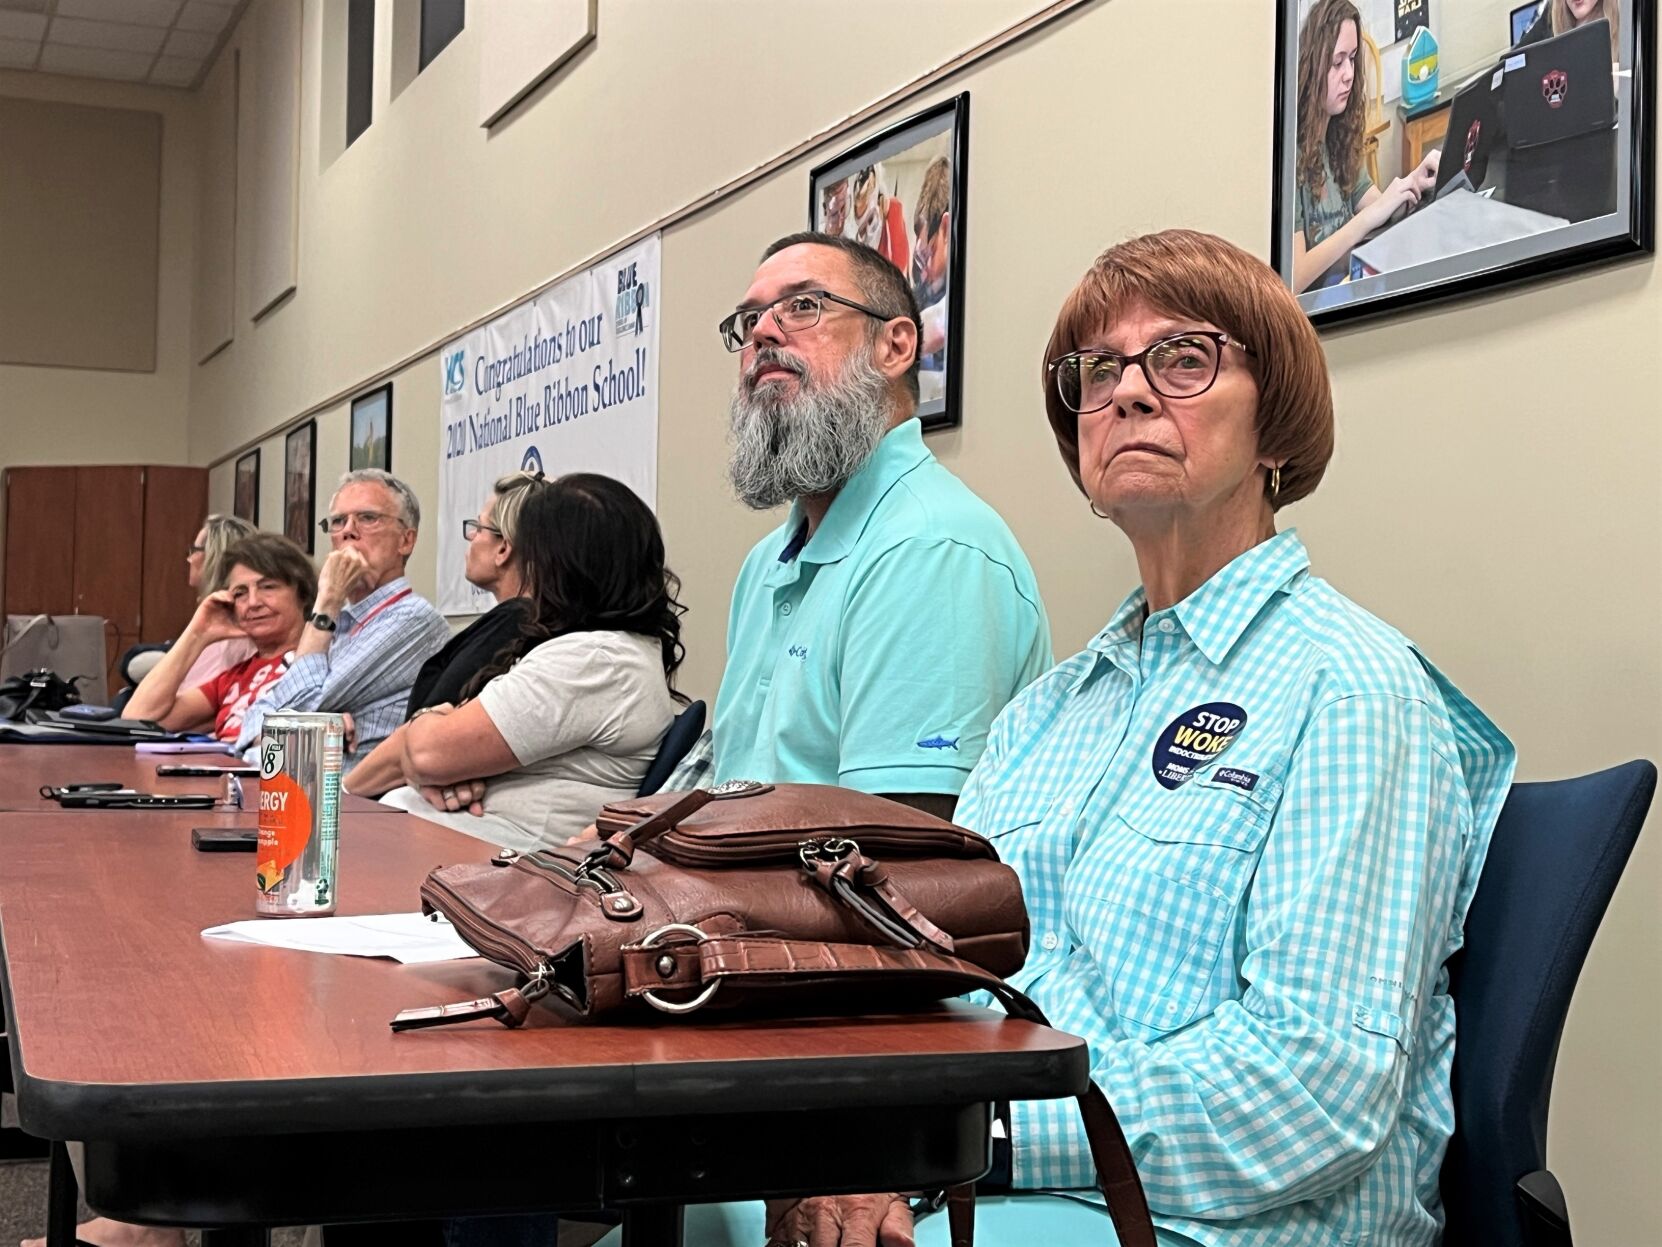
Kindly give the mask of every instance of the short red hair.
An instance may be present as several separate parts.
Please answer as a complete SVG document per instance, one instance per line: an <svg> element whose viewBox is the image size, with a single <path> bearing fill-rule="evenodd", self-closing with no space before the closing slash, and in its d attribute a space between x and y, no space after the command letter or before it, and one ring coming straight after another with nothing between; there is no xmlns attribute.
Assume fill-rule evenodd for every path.
<svg viewBox="0 0 1662 1247"><path fill-rule="evenodd" d="M1323 349L1310 321L1280 276L1263 262L1220 237L1191 230L1170 230L1126 240L1103 253L1064 301L1044 354L1044 364L1087 343L1135 302L1168 318L1189 318L1213 324L1255 352L1247 360L1260 390L1256 418L1260 455L1282 464L1279 493L1270 501L1275 509L1309 495L1321 480L1333 451L1334 425L1331 393ZM1041 367L1045 406L1062 457L1079 488L1078 415L1067 408L1056 393L1048 367Z"/></svg>

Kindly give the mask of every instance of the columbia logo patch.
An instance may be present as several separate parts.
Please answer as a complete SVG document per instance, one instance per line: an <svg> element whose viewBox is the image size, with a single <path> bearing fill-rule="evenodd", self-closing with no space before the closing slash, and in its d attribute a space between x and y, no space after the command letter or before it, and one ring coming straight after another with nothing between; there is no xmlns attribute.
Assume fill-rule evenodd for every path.
<svg viewBox="0 0 1662 1247"><path fill-rule="evenodd" d="M1253 791L1261 778L1258 774L1244 770L1220 767L1213 772L1209 781L1214 784L1227 784L1248 792Z"/></svg>
<svg viewBox="0 0 1662 1247"><path fill-rule="evenodd" d="M920 740L916 743L918 748L940 750L951 749L957 752L960 738L949 739L938 734L929 738Z"/></svg>

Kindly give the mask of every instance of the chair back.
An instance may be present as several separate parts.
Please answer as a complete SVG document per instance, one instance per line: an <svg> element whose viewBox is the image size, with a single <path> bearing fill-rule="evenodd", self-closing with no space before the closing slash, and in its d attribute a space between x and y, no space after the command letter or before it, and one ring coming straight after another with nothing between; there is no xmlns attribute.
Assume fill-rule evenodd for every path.
<svg viewBox="0 0 1662 1247"><path fill-rule="evenodd" d="M706 718L706 704L700 699L688 704L677 716L670 726L639 788L638 795L647 796L659 791L679 763L684 758L703 731Z"/></svg>
<svg viewBox="0 0 1662 1247"><path fill-rule="evenodd" d="M1376 185L1383 187L1386 183L1381 179L1378 158L1380 136L1390 129L1391 124L1385 113L1385 88L1381 53L1371 34L1364 31L1361 37L1362 53L1365 58L1365 79L1364 152L1370 176Z"/></svg>
<svg viewBox="0 0 1662 1247"><path fill-rule="evenodd" d="M1458 1030L1453 1071L1456 1128L1440 1177L1447 1220L1444 1247L1524 1247L1529 1241L1514 1191L1519 1178L1546 1167L1546 1130L1550 1092L1561 1032L1580 969L1645 818L1657 781L1656 767L1648 761L1635 761L1598 773L1568 780L1514 784L1499 818L1465 926L1465 946L1449 964Z"/></svg>
<svg viewBox="0 0 1662 1247"><path fill-rule="evenodd" d="M126 682L125 686L116 692L109 704L118 711L124 709L137 686L162 658L171 647L172 641L156 643L138 643L128 648L117 662L118 672Z"/></svg>

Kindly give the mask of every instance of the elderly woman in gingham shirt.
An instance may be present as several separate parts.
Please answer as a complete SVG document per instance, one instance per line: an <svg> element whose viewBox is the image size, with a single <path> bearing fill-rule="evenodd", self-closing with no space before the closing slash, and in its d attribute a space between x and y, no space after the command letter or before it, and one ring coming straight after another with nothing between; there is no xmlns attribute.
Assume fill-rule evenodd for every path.
<svg viewBox="0 0 1662 1247"><path fill-rule="evenodd" d="M1396 631L1314 576L1297 534L1276 531L1276 510L1314 490L1332 453L1333 409L1321 347L1306 318L1275 272L1228 242L1175 230L1132 240L1106 251L1065 301L1045 355L1045 405L1063 459L1094 510L1129 537L1143 580L1085 649L1030 685L1001 715L959 802L957 820L987 835L1022 878L1033 925L1033 954L1013 982L1038 1000L1055 1026L1089 1040L1093 1076L1114 1106L1135 1155L1163 1246L1432 1245L1441 1227L1437 1177L1454 1119L1449 1081L1456 1029L1445 963L1455 949L1515 760L1509 741ZM1007 1106L1007 1143L996 1141L991 1196L977 1209L982 1242L1112 1243L1073 1102L1048 1100ZM947 1242L944 1216L916 1226L899 1195L779 1201L766 1211L769 1240L823 1247ZM711 1215L752 1245L762 1237L731 1208Z"/></svg>

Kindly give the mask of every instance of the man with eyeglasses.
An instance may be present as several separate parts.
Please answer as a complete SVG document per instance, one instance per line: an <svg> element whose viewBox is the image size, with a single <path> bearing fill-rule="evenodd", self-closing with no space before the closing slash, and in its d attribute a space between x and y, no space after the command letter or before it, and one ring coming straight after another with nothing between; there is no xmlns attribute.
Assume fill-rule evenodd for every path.
<svg viewBox="0 0 1662 1247"><path fill-rule="evenodd" d="M740 376L730 407L730 481L740 500L756 510L790 504L789 516L745 560L731 602L727 662L713 721L713 778L827 783L891 796L948 815L998 710L1051 662L1048 623L1029 562L1000 516L938 462L923 441L917 407L919 314L909 281L895 266L864 244L817 233L789 235L769 247L747 293L719 328L724 344L739 356ZM698 782L698 758L669 783Z"/></svg>
<svg viewBox="0 0 1662 1247"><path fill-rule="evenodd" d="M236 747L242 753L257 748L265 714L281 710L333 712L351 715L350 756L371 748L401 724L412 684L423 662L442 647L450 635L445 619L430 602L413 591L404 571L416 541L420 518L419 503L405 482L377 468L345 473L320 526L333 546L320 571L315 604L285 675L267 688L246 713Z"/></svg>

